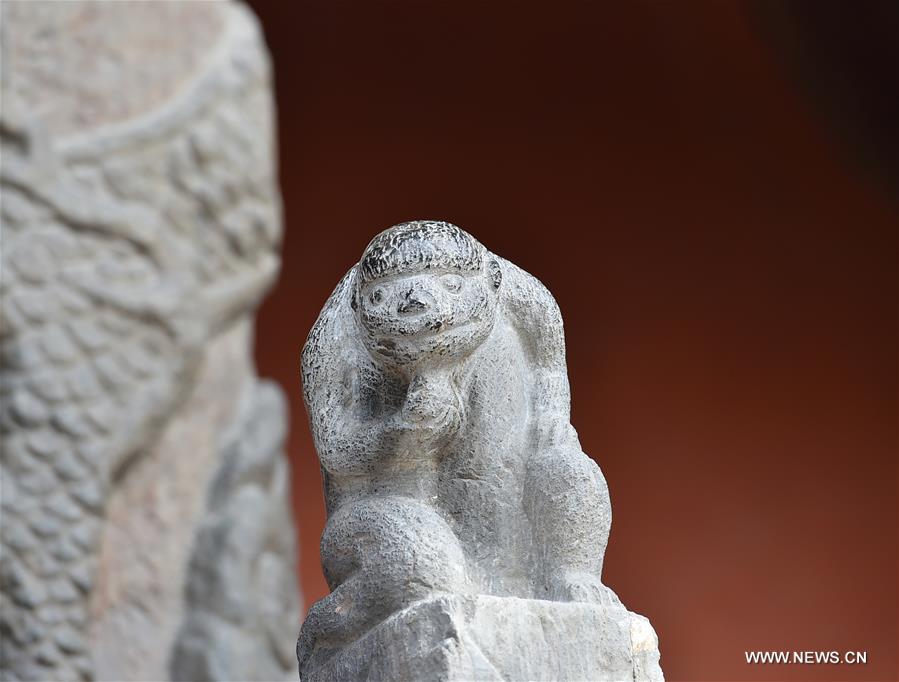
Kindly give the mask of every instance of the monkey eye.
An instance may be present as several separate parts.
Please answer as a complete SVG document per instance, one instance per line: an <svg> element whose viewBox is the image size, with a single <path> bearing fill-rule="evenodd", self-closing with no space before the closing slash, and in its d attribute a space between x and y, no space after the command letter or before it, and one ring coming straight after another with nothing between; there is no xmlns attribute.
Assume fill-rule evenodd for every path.
<svg viewBox="0 0 899 682"><path fill-rule="evenodd" d="M444 274L440 279L443 286L449 291L453 293L459 292L462 288L463 280L461 276L454 274Z"/></svg>
<svg viewBox="0 0 899 682"><path fill-rule="evenodd" d="M369 295L369 299L372 304L377 305L381 303L384 299L384 293L382 287L377 287L373 289Z"/></svg>

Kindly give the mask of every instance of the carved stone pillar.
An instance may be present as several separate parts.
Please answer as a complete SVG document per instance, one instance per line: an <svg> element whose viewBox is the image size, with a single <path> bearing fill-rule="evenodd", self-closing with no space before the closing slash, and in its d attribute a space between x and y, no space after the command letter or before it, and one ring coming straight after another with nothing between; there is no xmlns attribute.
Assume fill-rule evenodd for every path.
<svg viewBox="0 0 899 682"><path fill-rule="evenodd" d="M0 631L3 680L294 679L292 636L300 607L296 581L294 532L288 507L288 471L282 450L287 418L281 390L257 378L251 354L253 312L277 274L281 222L275 173L270 68L256 21L244 7L224 2L2 2L2 276L0 280L2 544L0 563Z"/></svg>

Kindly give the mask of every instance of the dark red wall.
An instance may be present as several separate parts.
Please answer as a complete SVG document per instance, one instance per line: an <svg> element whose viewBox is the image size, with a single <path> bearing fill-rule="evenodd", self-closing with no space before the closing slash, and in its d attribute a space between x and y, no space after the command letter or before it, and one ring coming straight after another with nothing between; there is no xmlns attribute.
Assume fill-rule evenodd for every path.
<svg viewBox="0 0 899 682"><path fill-rule="evenodd" d="M630 608L649 616L660 635L663 667L670 680L895 680L897 671L897 210L882 185L856 161L816 99L805 92L746 4L731 2L524 3L324 0L317 2L254 2L275 58L286 230L282 279L258 317L257 357L261 373L281 381L293 404L289 450L295 472L295 502L302 541L302 585L309 602L325 594L316 547L325 519L317 464L301 399L298 358L307 333L330 291L375 233L402 220L425 217L451 220L476 235L486 246L538 276L556 296L565 317L575 425L587 452L601 464L610 485L615 516L604 578ZM756 649L868 651L867 666L748 666L742 652Z"/></svg>

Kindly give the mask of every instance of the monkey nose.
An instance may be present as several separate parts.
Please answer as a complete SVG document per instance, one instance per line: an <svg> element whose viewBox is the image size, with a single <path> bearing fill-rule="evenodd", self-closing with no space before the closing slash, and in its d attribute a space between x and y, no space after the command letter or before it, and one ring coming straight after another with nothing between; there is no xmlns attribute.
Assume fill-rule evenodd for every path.
<svg viewBox="0 0 899 682"><path fill-rule="evenodd" d="M414 291L409 291L403 298L397 307L397 312L402 315L417 315L426 311L429 307L425 297Z"/></svg>

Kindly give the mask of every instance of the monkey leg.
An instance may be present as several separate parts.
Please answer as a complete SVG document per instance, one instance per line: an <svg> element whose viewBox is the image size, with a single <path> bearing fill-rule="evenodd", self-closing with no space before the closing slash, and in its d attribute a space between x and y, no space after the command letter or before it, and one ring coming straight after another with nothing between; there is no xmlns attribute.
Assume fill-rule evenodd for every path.
<svg viewBox="0 0 899 682"><path fill-rule="evenodd" d="M602 585L600 578L611 522L611 509L607 485L597 464L576 447L557 447L535 453L528 463L525 490L525 509L531 524L534 542L534 557L541 570L535 588L538 597L561 601L582 601L607 604L615 595Z"/></svg>
<svg viewBox="0 0 899 682"><path fill-rule="evenodd" d="M317 646L333 647L353 641L377 623L414 602L438 592L464 593L468 591L468 580L464 555L456 537L443 519L431 507L410 498L394 497L374 497L339 508L329 520L321 544L322 561L326 578L333 591L310 608L296 647L301 668Z"/></svg>

